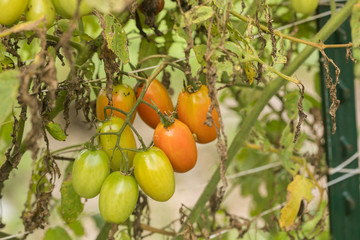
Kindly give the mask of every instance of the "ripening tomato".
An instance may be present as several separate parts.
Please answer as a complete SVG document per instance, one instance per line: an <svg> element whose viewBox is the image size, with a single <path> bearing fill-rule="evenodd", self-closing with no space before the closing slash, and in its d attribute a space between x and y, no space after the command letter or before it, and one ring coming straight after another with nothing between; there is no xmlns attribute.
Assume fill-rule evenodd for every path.
<svg viewBox="0 0 360 240"><path fill-rule="evenodd" d="M126 112L129 112L135 104L136 100L135 94L133 89L129 86L125 84L119 84L121 85L114 86L113 89L112 102L112 106L117 108ZM106 106L110 106L108 103L108 99L106 95L106 90L102 89L99 94L97 98L96 105L96 114L99 120L103 120L105 119L104 114L104 107ZM116 116L125 120L126 119L126 115L115 110L113 110L113 116ZM131 123L133 123L135 116L135 112L131 118ZM107 110L106 110L108 117L111 113L111 110L109 109Z"/></svg>
<svg viewBox="0 0 360 240"><path fill-rule="evenodd" d="M28 3L28 0L0 0L0 24L6 25L10 25L16 22L24 12Z"/></svg>
<svg viewBox="0 0 360 240"><path fill-rule="evenodd" d="M208 89L206 85L202 85L200 89L194 93L190 93L185 89L179 94L178 99L178 103L177 108L178 118L189 127L192 132L196 134L196 141L200 143L208 143L216 139L217 135L216 128L214 124L210 127L205 124L207 118L207 114L209 110L211 104L211 100L208 94ZM214 108L212 111L212 117L217 127L219 127L219 117L217 112Z"/></svg>
<svg viewBox="0 0 360 240"><path fill-rule="evenodd" d="M134 175L139 185L144 192L151 198L157 201L165 201L169 200L174 193L175 189L175 183L174 172L170 162L168 158L164 152L160 149L156 147L153 147L143 152L139 152L135 154L134 161Z"/></svg>
<svg viewBox="0 0 360 240"><path fill-rule="evenodd" d="M163 10L164 6L164 0L144 0L139 7L139 9L144 15L145 13L144 7L147 11L154 11L154 15L156 15L161 11ZM148 7L152 4L157 4L154 6ZM145 3L147 6L143 7Z"/></svg>
<svg viewBox="0 0 360 240"><path fill-rule="evenodd" d="M121 149L125 148L121 151L117 148L113 151L117 141L117 135L100 135L100 144L104 151L106 152L110 159L110 167L115 171L120 169L124 167L126 163L122 153L125 155L129 162L127 167L130 168L132 165L135 152L128 150L124 150L127 149L136 149L136 144L134 136L129 126L126 126L123 131L121 135L119 145ZM120 130L124 123L122 119L116 117L112 117L107 121L101 124L99 131L101 133L115 133Z"/></svg>
<svg viewBox="0 0 360 240"><path fill-rule="evenodd" d="M29 0L28 6L25 13L26 19L27 21L31 21L38 20L44 17L45 15L46 19L46 27L49 28L51 27L55 19L55 8L51 0ZM42 27L42 24L38 26Z"/></svg>
<svg viewBox="0 0 360 240"><path fill-rule="evenodd" d="M317 7L319 3L319 0L291 0L291 5L295 12L299 13L308 14L312 13Z"/></svg>
<svg viewBox="0 0 360 240"><path fill-rule="evenodd" d="M92 198L96 196L100 193L101 186L106 178L110 173L110 169L109 164L110 160L106 153L102 150L89 150L85 149L77 157L74 162L72 170L72 184L75 191L79 196L86 198Z"/></svg>
<svg viewBox="0 0 360 240"><path fill-rule="evenodd" d="M170 161L175 172L181 173L186 172L190 170L195 166L197 159L197 150L195 141L193 136L188 126L179 120L175 119L174 123L166 128L162 123L159 123L154 132L154 145L164 151Z"/></svg>
<svg viewBox="0 0 360 240"><path fill-rule="evenodd" d="M135 209L139 193L138 186L134 177L130 175L123 175L121 172L117 171L110 174L106 179L102 185L99 197L99 207L100 213L103 218L106 222L115 223L119 224L125 222L134 210Z"/></svg>
<svg viewBox="0 0 360 240"><path fill-rule="evenodd" d="M144 96L143 100L151 104L155 103L162 113L170 113L174 111L174 108L170 97L165 87L155 78L151 83ZM156 111L151 108L143 103L138 106L138 112L143 121L148 125L154 129L155 129L159 122L160 122L160 118ZM136 90L136 96L138 99L144 86L142 83Z"/></svg>

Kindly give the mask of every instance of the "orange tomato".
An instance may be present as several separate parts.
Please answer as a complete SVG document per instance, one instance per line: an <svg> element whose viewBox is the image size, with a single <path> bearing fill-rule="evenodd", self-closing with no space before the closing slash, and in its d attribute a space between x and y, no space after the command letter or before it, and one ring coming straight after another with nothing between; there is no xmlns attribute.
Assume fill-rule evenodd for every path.
<svg viewBox="0 0 360 240"><path fill-rule="evenodd" d="M192 169L195 165L197 160L197 150L195 141L193 136L188 126L179 120L175 118L175 122L171 125L169 127L165 128L163 124L159 123L154 132L154 136L153 137L155 146L163 150L168 157L170 161L175 172L183 173L188 171Z"/></svg>
<svg viewBox="0 0 360 240"><path fill-rule="evenodd" d="M219 117L217 112L214 108L212 111L212 117L215 123L210 127L205 124L207 114L209 110L211 104L211 100L208 94L208 89L206 85L202 85L200 89L194 93L190 93L185 89L179 94L178 99L178 103L177 108L178 118L189 127L193 134L194 132L197 138L196 141L200 143L208 143L216 139L217 133L215 125L219 128Z"/></svg>
<svg viewBox="0 0 360 240"><path fill-rule="evenodd" d="M113 87L112 106L124 111L125 112L129 112L135 104L136 100L135 94L132 88L125 84L121 84ZM97 98L96 105L96 114L99 120L105 120L104 113L104 106L111 106L108 102L108 98L107 98L105 89L102 89L99 94ZM116 110L112 110L113 114L112 115L123 119L124 120L126 119L126 115ZM133 123L136 114L134 113L131 118L129 122ZM109 117L111 113L111 109L106 109L106 113Z"/></svg>
<svg viewBox="0 0 360 240"><path fill-rule="evenodd" d="M174 108L170 97L166 89L158 80L154 79L151 83L144 96L143 100L153 105L154 103L159 108L162 113L170 113L174 111ZM137 111L143 121L152 128L155 129L160 122L160 118L158 114L155 110L143 103L141 103L138 107ZM144 86L142 83L136 90L136 97L139 97Z"/></svg>

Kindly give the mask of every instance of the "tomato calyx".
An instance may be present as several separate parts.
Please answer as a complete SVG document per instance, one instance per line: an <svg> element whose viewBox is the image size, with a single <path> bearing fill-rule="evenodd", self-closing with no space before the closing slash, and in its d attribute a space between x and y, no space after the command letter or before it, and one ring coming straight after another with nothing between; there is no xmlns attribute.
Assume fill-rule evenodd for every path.
<svg viewBox="0 0 360 240"><path fill-rule="evenodd" d="M94 151L98 149L97 148L93 142L94 141L88 141L90 142L86 142L84 145L84 148L90 150L90 151Z"/></svg>
<svg viewBox="0 0 360 240"><path fill-rule="evenodd" d="M169 115L167 114L163 114L160 112L159 111L160 119L161 125L162 123L165 129L166 129L172 125L173 123L174 125L175 120L174 113L170 113Z"/></svg>
<svg viewBox="0 0 360 240"><path fill-rule="evenodd" d="M200 89L202 85L200 81L195 81L191 82L189 83L191 84L185 85L185 83L184 81L184 86L183 91L185 91L189 93L190 94L195 93L200 90Z"/></svg>

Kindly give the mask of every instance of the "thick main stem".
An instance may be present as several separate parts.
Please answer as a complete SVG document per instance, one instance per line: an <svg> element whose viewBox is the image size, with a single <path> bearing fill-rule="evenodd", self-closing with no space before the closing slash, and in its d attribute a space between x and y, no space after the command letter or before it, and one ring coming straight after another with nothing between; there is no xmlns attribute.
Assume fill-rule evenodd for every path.
<svg viewBox="0 0 360 240"><path fill-rule="evenodd" d="M228 150L228 159L226 162L226 167L228 167L242 146L244 145L251 130L258 117L268 102L279 90L286 82L286 81L281 78L277 78L266 87L262 96L257 102L248 116L242 123L239 131L235 137ZM332 33L336 31L340 26L350 15L353 7L357 2L357 0L349 0L341 11L340 11L330 19L327 23L316 35L312 40L314 42L325 41ZM218 167L196 203L188 219L192 224L197 221L207 201L208 201L215 190L220 179L219 167ZM307 46L288 67L283 74L292 75L303 62L311 55L315 48L310 46Z"/></svg>

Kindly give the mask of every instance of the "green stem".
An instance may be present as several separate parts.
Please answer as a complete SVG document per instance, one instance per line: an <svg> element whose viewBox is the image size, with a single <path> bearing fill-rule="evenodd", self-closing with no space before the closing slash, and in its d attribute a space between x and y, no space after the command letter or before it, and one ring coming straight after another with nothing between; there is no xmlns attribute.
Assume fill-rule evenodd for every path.
<svg viewBox="0 0 360 240"><path fill-rule="evenodd" d="M279 90L286 82L286 81L279 77L268 84L263 93L261 98L258 100L250 113L242 123L239 131L235 137L228 150L228 159L226 162L226 169L237 154L241 147L243 147L252 128L261 112L268 102ZM349 0L345 5L342 10L332 17L322 29L312 38L313 42L325 41L350 15L353 7L357 2L357 0ZM196 203L188 219L192 224L196 222L202 212L205 205L208 201L215 190L220 179L219 167L218 167ZM288 67L283 74L292 75L303 62L311 55L315 48L307 46ZM183 227L178 231L181 232Z"/></svg>
<svg viewBox="0 0 360 240"><path fill-rule="evenodd" d="M331 13L333 17L334 16L336 12L336 4L335 0L330 0Z"/></svg>
<svg viewBox="0 0 360 240"><path fill-rule="evenodd" d="M83 47L81 44L71 41L69 41L69 45L74 48L78 51L81 51ZM48 34L46 36L47 40L51 40L50 41L58 43L60 39L59 37Z"/></svg>

